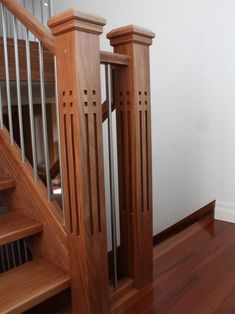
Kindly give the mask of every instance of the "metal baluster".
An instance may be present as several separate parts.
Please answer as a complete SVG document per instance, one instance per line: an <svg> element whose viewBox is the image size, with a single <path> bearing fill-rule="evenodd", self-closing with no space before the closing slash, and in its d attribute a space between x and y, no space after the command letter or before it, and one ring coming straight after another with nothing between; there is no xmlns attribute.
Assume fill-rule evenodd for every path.
<svg viewBox="0 0 235 314"><path fill-rule="evenodd" d="M15 63L16 79L17 95L18 113L19 125L20 137L21 151L21 155L22 161L25 161L25 153L24 136L23 123L22 112L21 93L20 79L19 60L18 46L17 27L17 21L14 15L13 18L13 29L14 43Z"/></svg>
<svg viewBox="0 0 235 314"><path fill-rule="evenodd" d="M10 262L9 253L8 244L5 245L6 251L7 265L8 271L10 268Z"/></svg>
<svg viewBox="0 0 235 314"><path fill-rule="evenodd" d="M56 55L54 58L54 63L55 81L55 93L56 111L57 128L58 136L58 150L59 156L60 172L61 190L62 202L62 206L63 220L65 225L66 225L65 212L64 200L63 181L62 165L61 150L60 128L59 112L59 108L58 89L58 81L57 70Z"/></svg>
<svg viewBox="0 0 235 314"><path fill-rule="evenodd" d="M6 271L5 264L4 255L3 248L4 247L0 246L1 256L1 260L3 271L4 273Z"/></svg>
<svg viewBox="0 0 235 314"><path fill-rule="evenodd" d="M112 113L112 102L111 79L111 68L110 64L105 65L106 88L106 98L108 106L108 134L109 166L110 189L111 220L112 238L113 265L113 284L115 289L117 286L117 240L116 219L116 212L115 189L115 184L114 163L114 159L113 140L113 136Z"/></svg>
<svg viewBox="0 0 235 314"><path fill-rule="evenodd" d="M13 146L14 143L13 127L12 118L12 113L11 102L10 85L9 68L8 57L8 53L7 40L6 33L5 14L5 9L2 4L0 4L1 12L2 23L3 37L4 54L5 68L6 83L7 97L8 112L9 126L10 137L10 141Z"/></svg>
<svg viewBox="0 0 235 314"><path fill-rule="evenodd" d="M13 266L16 267L16 261L15 256L14 245L15 244L11 243L11 249L13 261Z"/></svg>
<svg viewBox="0 0 235 314"><path fill-rule="evenodd" d="M43 7L43 0L40 1L41 7L41 23L44 24L44 21L43 10L44 12Z"/></svg>
<svg viewBox="0 0 235 314"><path fill-rule="evenodd" d="M28 262L29 260L27 246L25 240L23 240L24 249L25 261Z"/></svg>
<svg viewBox="0 0 235 314"><path fill-rule="evenodd" d="M2 86L0 83L0 128L3 129L3 110L2 95Z"/></svg>
<svg viewBox="0 0 235 314"><path fill-rule="evenodd" d="M22 263L21 249L20 246L20 240L17 240L17 247L18 253L19 265L23 264Z"/></svg>
<svg viewBox="0 0 235 314"><path fill-rule="evenodd" d="M32 13L34 17L35 15L35 4L34 0L32 0ZM37 39L34 35L34 41L37 41Z"/></svg>
<svg viewBox="0 0 235 314"><path fill-rule="evenodd" d="M51 18L53 14L53 0L49 0L49 18Z"/></svg>
<svg viewBox="0 0 235 314"><path fill-rule="evenodd" d="M7 38L11 38L10 23L10 13L7 9L6 12L5 16L6 22L6 36Z"/></svg>
<svg viewBox="0 0 235 314"><path fill-rule="evenodd" d="M26 53L27 69L28 89L29 110L30 116L31 137L32 145L33 164L34 172L34 177L36 181L38 179L37 166L37 162L36 143L35 129L34 114L33 104L32 87L31 67L30 47L29 44L29 32L27 28L26 30Z"/></svg>
<svg viewBox="0 0 235 314"><path fill-rule="evenodd" d="M41 98L42 116L43 136L45 158L46 174L48 198L50 202L52 198L52 189L51 185L50 166L49 156L48 141L47 120L46 108L45 93L44 71L43 51L43 47L40 41L39 44L39 58L40 78L40 82Z"/></svg>

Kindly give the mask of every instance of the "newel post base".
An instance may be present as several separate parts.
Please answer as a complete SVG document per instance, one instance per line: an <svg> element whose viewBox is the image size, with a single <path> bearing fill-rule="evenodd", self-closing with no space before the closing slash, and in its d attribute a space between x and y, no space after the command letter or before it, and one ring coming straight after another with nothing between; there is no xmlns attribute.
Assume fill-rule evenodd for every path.
<svg viewBox="0 0 235 314"><path fill-rule="evenodd" d="M119 195L121 239L120 258L120 265L122 274L133 278L135 286L140 289L152 283L153 278L152 229L152 167L151 144L151 113L149 47L152 43L155 34L148 30L132 25L112 30L107 36L116 53L125 54L129 56L129 67L119 67L115 72L115 80L118 84L115 85L115 98L117 125L118 162L119 176Z"/></svg>
<svg viewBox="0 0 235 314"><path fill-rule="evenodd" d="M66 225L68 236L68 246L72 286L72 293L73 313L94 314L109 313L108 275L107 256L105 210L104 187L103 152L102 125L101 88L100 79L100 57L99 36L102 32L105 19L74 10L69 10L50 19L48 24L56 38L56 53L58 76L60 130L62 157L62 167L65 201Z"/></svg>

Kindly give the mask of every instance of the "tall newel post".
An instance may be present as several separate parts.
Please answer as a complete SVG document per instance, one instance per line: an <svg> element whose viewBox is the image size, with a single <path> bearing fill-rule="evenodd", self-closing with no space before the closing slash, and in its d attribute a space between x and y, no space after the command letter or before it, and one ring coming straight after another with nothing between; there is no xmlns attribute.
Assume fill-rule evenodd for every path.
<svg viewBox="0 0 235 314"><path fill-rule="evenodd" d="M58 75L60 130L62 157L62 166L65 200L66 225L68 232L68 246L72 283L73 313L103 313L109 313L108 279L105 212L104 187L103 152L102 125L101 90L100 77L100 57L99 36L102 32L105 19L74 10L69 10L51 18L48 24L56 38L56 51Z"/></svg>
<svg viewBox="0 0 235 314"><path fill-rule="evenodd" d="M121 239L120 258L121 272L125 275L133 278L136 287L140 289L152 283L153 278L152 233L152 166L151 143L151 113L149 48L155 35L151 31L132 25L111 31L107 36L116 53L121 53L129 56L129 67L119 67L115 72L115 100L116 108L117 130L119 188L120 216Z"/></svg>

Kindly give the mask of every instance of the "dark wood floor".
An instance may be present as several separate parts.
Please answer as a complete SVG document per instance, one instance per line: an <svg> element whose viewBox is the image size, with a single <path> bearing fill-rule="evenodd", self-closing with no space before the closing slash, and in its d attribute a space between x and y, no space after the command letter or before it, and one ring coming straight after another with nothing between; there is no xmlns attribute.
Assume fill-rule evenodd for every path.
<svg viewBox="0 0 235 314"><path fill-rule="evenodd" d="M167 313L174 314L192 314L190 313L205 314L213 313L220 314L235 314L235 224L231 224L219 221L214 221L209 217L197 223L196 223L179 234L168 240L160 244L154 248L154 285L151 292L133 305L124 314L148 314L152 313L163 314Z"/></svg>

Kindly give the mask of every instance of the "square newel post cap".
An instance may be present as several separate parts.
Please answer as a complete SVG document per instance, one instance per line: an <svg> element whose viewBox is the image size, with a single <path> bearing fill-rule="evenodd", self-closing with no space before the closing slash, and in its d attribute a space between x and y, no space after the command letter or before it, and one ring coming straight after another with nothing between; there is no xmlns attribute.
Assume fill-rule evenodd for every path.
<svg viewBox="0 0 235 314"><path fill-rule="evenodd" d="M54 16L48 20L48 26L52 29L52 34L56 36L64 33L76 30L88 33L91 33L99 35L103 32L103 27L106 23L106 20L100 16L91 14L80 10L74 9L70 9Z"/></svg>
<svg viewBox="0 0 235 314"><path fill-rule="evenodd" d="M107 34L107 38L110 39L110 44L113 46L117 46L129 43L136 43L149 46L152 44L152 40L155 36L155 33L154 33L148 29L139 26L133 25L130 25L119 28L113 30Z"/></svg>

